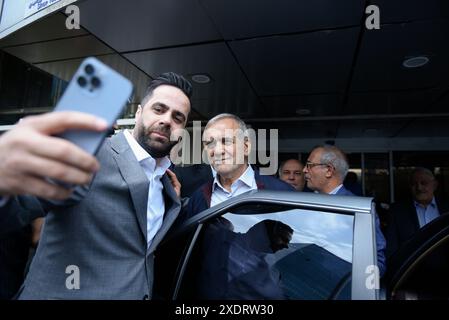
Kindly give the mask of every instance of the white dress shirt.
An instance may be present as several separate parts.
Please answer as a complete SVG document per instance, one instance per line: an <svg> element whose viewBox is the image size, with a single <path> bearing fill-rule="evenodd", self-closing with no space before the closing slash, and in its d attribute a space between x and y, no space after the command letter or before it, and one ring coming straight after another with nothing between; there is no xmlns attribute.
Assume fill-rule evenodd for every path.
<svg viewBox="0 0 449 320"><path fill-rule="evenodd" d="M171 163L168 157L161 158L158 164L155 159L151 157L147 151L143 149L128 130L124 130L124 135L134 154L137 160L143 169L150 183L149 184L147 207L147 242L149 247L155 235L162 225L164 213L165 213L165 205L163 195L163 185L161 181L161 178L169 167Z"/></svg>
<svg viewBox="0 0 449 320"><path fill-rule="evenodd" d="M415 201L414 202L420 227L422 228L424 226L431 221L438 217L439 217L440 214L434 197L431 202L428 206L424 206L421 204Z"/></svg>
<svg viewBox="0 0 449 320"><path fill-rule="evenodd" d="M237 180L232 183L231 187L231 191L226 190L221 184L217 174L214 178L212 189L211 203L211 207L220 203L228 199L246 192L252 190L257 190L257 185L255 179L255 174L253 170L250 165L245 171Z"/></svg>

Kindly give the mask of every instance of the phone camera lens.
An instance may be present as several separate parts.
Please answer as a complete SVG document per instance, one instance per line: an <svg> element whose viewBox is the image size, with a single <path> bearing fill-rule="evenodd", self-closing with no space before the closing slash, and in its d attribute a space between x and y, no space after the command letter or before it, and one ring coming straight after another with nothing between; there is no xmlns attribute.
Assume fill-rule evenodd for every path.
<svg viewBox="0 0 449 320"><path fill-rule="evenodd" d="M95 77L92 77L91 82L92 87L94 88L98 88L101 84L101 80L97 77L93 76Z"/></svg>
<svg viewBox="0 0 449 320"><path fill-rule="evenodd" d="M94 68L91 64L87 64L84 69L85 71L88 75L92 75L94 72Z"/></svg>
<svg viewBox="0 0 449 320"><path fill-rule="evenodd" d="M81 76L79 76L77 80L78 84L82 87L85 87L87 83L87 81L85 77Z"/></svg>

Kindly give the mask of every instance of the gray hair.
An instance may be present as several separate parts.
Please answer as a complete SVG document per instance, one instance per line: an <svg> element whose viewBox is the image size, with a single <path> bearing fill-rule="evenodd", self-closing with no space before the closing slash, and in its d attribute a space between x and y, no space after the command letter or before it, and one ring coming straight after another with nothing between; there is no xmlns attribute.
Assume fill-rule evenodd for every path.
<svg viewBox="0 0 449 320"><path fill-rule="evenodd" d="M344 180L347 174L349 167L347 159L345 154L338 148L334 146L330 145L325 145L317 147L323 149L323 152L321 156L320 162L324 164L329 164L334 167L337 174L342 181Z"/></svg>
<svg viewBox="0 0 449 320"><path fill-rule="evenodd" d="M417 173L422 173L430 177L434 180L436 180L434 175L432 171L426 168L422 167L416 167L412 172L411 176L410 177L410 182L412 182L413 176Z"/></svg>
<svg viewBox="0 0 449 320"><path fill-rule="evenodd" d="M213 124L221 120L226 119L232 119L238 124L239 128L243 133L246 136L248 130L247 126L243 120L237 116L229 113L223 113L214 117L208 121L205 127L204 131L205 131Z"/></svg>

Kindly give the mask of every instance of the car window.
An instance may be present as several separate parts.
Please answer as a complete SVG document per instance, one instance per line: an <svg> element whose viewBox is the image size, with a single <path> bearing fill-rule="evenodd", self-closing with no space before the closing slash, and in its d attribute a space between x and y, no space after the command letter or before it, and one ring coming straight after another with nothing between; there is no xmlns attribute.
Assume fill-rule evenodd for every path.
<svg viewBox="0 0 449 320"><path fill-rule="evenodd" d="M353 215L288 208L278 205L270 207L261 204L237 208L221 216L209 220L202 226L188 261L177 298L212 299L351 299L351 281L353 230Z"/></svg>

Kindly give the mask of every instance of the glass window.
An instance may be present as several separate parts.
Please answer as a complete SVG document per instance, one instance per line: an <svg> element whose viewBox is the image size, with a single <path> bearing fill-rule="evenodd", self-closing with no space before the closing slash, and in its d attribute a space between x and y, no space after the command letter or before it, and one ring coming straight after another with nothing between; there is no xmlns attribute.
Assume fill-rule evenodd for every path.
<svg viewBox="0 0 449 320"><path fill-rule="evenodd" d="M208 221L203 226L188 262L178 297L184 299L324 299L332 298L343 299L351 299L352 244L353 240L353 216L333 213L286 208L278 205L247 205L222 216Z"/></svg>
<svg viewBox="0 0 449 320"><path fill-rule="evenodd" d="M389 161L389 153L365 153L365 173L364 171L365 179L365 195L375 198L376 202L386 203L390 203L390 194Z"/></svg>

